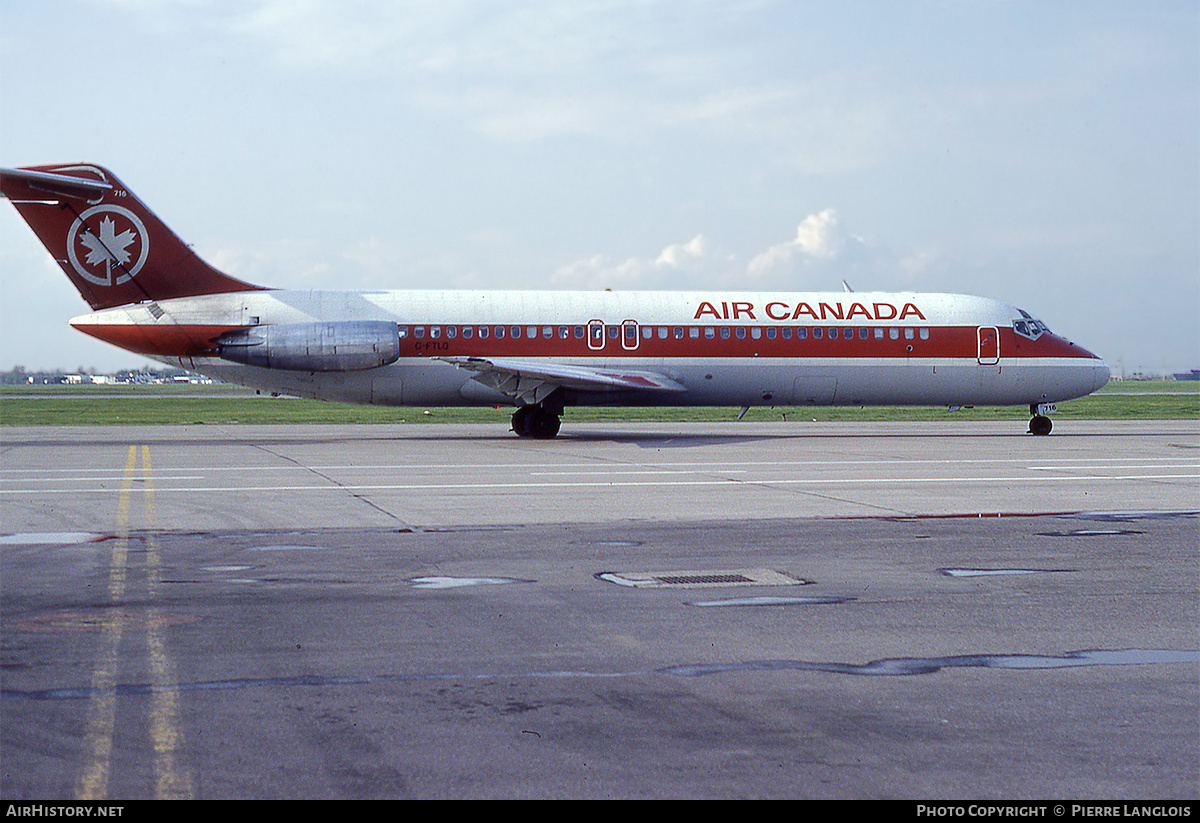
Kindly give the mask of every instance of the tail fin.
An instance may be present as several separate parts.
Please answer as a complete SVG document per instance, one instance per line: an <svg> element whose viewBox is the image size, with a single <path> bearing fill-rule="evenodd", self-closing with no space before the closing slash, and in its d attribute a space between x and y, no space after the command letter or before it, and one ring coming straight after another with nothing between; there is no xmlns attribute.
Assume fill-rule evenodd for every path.
<svg viewBox="0 0 1200 823"><path fill-rule="evenodd" d="M141 301L237 291L256 290L262 288L225 275L206 264L113 175L105 169L91 164L71 164L0 170L0 192L9 199L92 308L97 310Z"/></svg>

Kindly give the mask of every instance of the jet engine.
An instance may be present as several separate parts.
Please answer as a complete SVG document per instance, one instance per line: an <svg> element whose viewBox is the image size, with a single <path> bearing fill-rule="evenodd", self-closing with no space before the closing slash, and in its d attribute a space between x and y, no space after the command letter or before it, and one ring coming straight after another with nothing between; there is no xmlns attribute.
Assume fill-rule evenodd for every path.
<svg viewBox="0 0 1200 823"><path fill-rule="evenodd" d="M399 356L398 324L386 321L343 321L255 326L228 331L214 339L220 358L239 363L271 369L316 372L358 371L380 367L396 361Z"/></svg>

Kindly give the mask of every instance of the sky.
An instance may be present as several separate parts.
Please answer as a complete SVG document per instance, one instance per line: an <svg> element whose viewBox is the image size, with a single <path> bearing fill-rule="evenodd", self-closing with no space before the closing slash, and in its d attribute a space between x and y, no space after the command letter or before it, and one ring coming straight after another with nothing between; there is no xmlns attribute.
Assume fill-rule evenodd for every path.
<svg viewBox="0 0 1200 823"><path fill-rule="evenodd" d="M1011 302L1108 360L1115 374L1174 372L1200 367L1200 10L1194 0L911 0L907 2L774 0L408 0L0 0L0 167L83 161L105 165L211 264L240 279L282 288L431 288L839 291L845 279L856 290L972 293ZM0 202L0 368L112 370L142 366L145 359L91 339L66 323L89 309L9 204Z"/></svg>

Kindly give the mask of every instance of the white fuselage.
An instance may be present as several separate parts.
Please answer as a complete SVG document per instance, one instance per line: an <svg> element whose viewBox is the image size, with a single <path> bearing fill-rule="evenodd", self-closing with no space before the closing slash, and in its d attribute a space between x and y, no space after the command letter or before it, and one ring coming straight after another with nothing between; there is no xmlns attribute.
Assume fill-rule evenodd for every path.
<svg viewBox="0 0 1200 823"><path fill-rule="evenodd" d="M1029 315L1000 301L960 295L904 293L802 293L486 291L392 291L358 292L261 290L150 301L95 312L70 321L80 330L130 349L226 381L270 391L340 401L394 405L498 405L518 402L452 361L473 358L503 358L520 364L652 372L678 384L679 391L644 391L626 388L603 391L565 390L568 405L1011 405L1056 402L1086 395L1108 382L1109 369L1100 358L1032 323L1037 334L1017 333ZM384 319L396 324L401 356L389 365L357 371L307 371L270 369L230 362L211 350L210 341L225 330L261 326Z"/></svg>

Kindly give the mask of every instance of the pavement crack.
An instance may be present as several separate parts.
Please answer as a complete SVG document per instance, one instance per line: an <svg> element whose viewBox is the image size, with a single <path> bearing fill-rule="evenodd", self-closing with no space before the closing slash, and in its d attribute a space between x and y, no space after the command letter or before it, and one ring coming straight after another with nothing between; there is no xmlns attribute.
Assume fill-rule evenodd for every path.
<svg viewBox="0 0 1200 823"><path fill-rule="evenodd" d="M253 444L254 448L293 465L320 478L343 491L353 498L361 502L392 520L405 526L411 525L390 511L380 506L367 497L365 493L352 491L341 481L311 466L305 464L285 454L280 453L260 444Z"/></svg>

